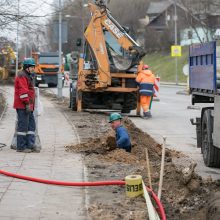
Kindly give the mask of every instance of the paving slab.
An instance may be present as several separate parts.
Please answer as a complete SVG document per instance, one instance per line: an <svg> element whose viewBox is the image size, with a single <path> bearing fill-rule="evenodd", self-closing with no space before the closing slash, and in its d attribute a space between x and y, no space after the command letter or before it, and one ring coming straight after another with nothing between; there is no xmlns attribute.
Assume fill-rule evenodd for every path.
<svg viewBox="0 0 220 220"><path fill-rule="evenodd" d="M66 152L64 146L70 144L78 143L78 138L71 125L61 112L50 102L44 97L40 97L44 107L44 112L39 118L39 134L42 146L41 153L33 153L27 154L23 153L19 153L11 149L10 146L14 132L16 113L12 107L13 91L13 87L6 87L4 88L8 103L8 108L0 124L0 143L5 143L7 146L0 151L0 169L3 170L33 177L63 181L84 181L84 167L83 160L80 154L70 154ZM77 187L66 187L42 184L13 178L0 175L0 220L24 220L29 219L33 220L46 219L60 220L75 219L80 220L88 219L85 202L86 198L85 188Z"/></svg>

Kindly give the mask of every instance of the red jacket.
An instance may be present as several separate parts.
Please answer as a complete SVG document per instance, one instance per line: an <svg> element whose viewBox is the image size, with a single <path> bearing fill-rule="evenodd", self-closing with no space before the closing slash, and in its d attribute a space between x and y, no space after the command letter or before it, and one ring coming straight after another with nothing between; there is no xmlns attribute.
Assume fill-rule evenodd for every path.
<svg viewBox="0 0 220 220"><path fill-rule="evenodd" d="M33 79L28 73L23 70L19 72L15 79L14 88L14 108L17 109L25 109L25 105L27 104L31 104L30 105L31 110L34 110L35 94Z"/></svg>

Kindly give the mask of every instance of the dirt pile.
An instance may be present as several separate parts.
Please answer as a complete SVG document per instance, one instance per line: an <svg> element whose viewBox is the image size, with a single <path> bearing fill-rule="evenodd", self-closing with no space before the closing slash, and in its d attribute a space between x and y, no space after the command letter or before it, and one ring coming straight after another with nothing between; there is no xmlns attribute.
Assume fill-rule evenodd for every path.
<svg viewBox="0 0 220 220"><path fill-rule="evenodd" d="M120 202L115 199L114 202L116 206L117 204L117 209L114 205L113 207L111 202L105 204L101 203L97 203L90 206L88 210L92 219L103 219L103 215L106 220L117 220L121 219L126 220L132 220L134 219L139 220L144 219L148 219L147 216L146 206L143 202L141 198L131 199L123 198L122 202ZM136 206L138 202L138 208L133 205L135 204ZM126 208L130 207L129 210ZM119 210L121 211L119 213L118 209Z"/></svg>
<svg viewBox="0 0 220 220"><path fill-rule="evenodd" d="M66 146L66 149L77 153L82 153L89 154L94 153L99 154L103 154L113 150L116 149L115 139L111 132L109 132L105 135L108 137L98 138L94 138L96 139L89 138L87 142L75 145L70 145ZM85 126L79 126L78 127L82 128Z"/></svg>
<svg viewBox="0 0 220 220"><path fill-rule="evenodd" d="M149 155L153 191L157 193L160 173L161 147L156 141L147 134L138 129L128 118L124 118L123 123L128 130L132 141L132 152L130 153L115 148L114 131L113 133L107 121L107 116L102 114L90 114L86 112L79 113L70 111L66 106L62 106L62 110L74 124L80 137L82 144L66 146L67 151L82 153L85 155L85 162L87 173L86 177L88 181L117 180L123 180L127 175L136 174L141 174L146 185L150 184L147 176L146 149ZM189 163L181 167L176 167L172 162L174 158L184 157L180 152L173 151L166 149L164 173L164 179L162 193L162 201L167 215L167 219L172 220L198 220L205 219L205 208L211 192L215 191L218 187L215 182L202 180L199 176L194 173L194 165ZM88 211L92 219L144 219L148 219L146 205L143 197L131 199L125 197L125 188L121 186L107 186L109 187L89 188L87 190L89 195L88 202Z"/></svg>
<svg viewBox="0 0 220 220"><path fill-rule="evenodd" d="M124 179L125 175L136 174L141 174L146 184L149 185L146 168L146 150L147 148L150 160L150 165L152 176L152 182L153 190L157 193L159 179L161 155L162 150L160 145L152 138L147 134L138 129L129 119L124 119L124 126L128 129L132 143L132 152L128 153L120 149L115 149L115 144L114 133L109 132L99 138L89 139L88 142L71 146L67 146L67 149L76 152L85 153L86 157L86 162L88 169L88 180L95 181L102 179L109 179L113 178ZM208 200L209 194L215 187L213 184L207 184L203 182L201 178L194 173L195 166L191 164L186 165L186 167L176 167L172 162L172 158L184 156L180 153L173 150L166 149L164 177L164 181L162 193L162 199L167 215L167 219L193 219L201 219L199 215L205 212L203 208ZM112 194L117 198L115 203L113 202L109 205L104 201L103 194L94 198L91 198L91 205L89 209L90 214L96 219L100 219L104 218L109 219L120 219L120 212L124 212L121 210L130 210L132 206L128 206L123 200L129 198L125 198L119 194L124 194L124 190L116 188L113 191L105 189L105 193ZM142 199L134 199L133 202L136 206L146 208L145 201ZM128 217L124 214L122 219L141 219L138 217ZM114 211L118 208L118 203L122 204L118 212ZM113 215L109 214L112 209L114 210ZM144 214L146 219L147 214L146 211ZM183 173L187 171L191 174ZM135 208L134 210L139 213Z"/></svg>

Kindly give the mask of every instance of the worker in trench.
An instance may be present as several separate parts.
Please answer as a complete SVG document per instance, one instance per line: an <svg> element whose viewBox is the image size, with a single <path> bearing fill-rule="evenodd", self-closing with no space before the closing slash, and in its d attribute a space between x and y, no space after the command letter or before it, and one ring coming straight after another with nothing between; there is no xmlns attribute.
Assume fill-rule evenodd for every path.
<svg viewBox="0 0 220 220"><path fill-rule="evenodd" d="M139 71L137 76L136 78L136 82L137 82L139 87L140 101L141 106L143 110L143 114L144 118L151 118L152 116L150 109L150 105L152 97L153 97L154 91L155 77L151 70L149 70L149 66L147 65L143 65L141 70Z"/></svg>
<svg viewBox="0 0 220 220"><path fill-rule="evenodd" d="M35 62L33 58L26 58L23 63L23 70L19 71L15 79L14 88L14 103L13 107L16 109L17 115L17 144L16 148L17 152L22 152L26 153L35 152L39 152L39 150L35 148L35 132L36 126L34 117L33 113L34 109L35 97L34 83L32 75L34 72L35 66Z"/></svg>
<svg viewBox="0 0 220 220"><path fill-rule="evenodd" d="M109 123L111 123L111 126L114 131L115 129L116 139L116 144L118 148L126 150L127 152L131 152L131 143L129 135L127 129L123 127L122 122L122 116L118 113L112 113L109 118Z"/></svg>

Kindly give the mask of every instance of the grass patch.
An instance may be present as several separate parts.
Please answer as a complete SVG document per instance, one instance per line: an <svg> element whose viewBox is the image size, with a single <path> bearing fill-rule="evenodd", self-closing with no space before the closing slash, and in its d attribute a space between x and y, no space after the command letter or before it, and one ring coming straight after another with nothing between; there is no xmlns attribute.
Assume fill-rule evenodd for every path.
<svg viewBox="0 0 220 220"><path fill-rule="evenodd" d="M148 54L144 57L143 61L150 66L150 68L154 73L155 75L160 77L162 82L176 82L176 73L175 58L170 56L170 52L153 52L155 53ZM177 61L178 63L177 68L178 82L181 83L186 83L188 78L184 75L182 70L184 65L188 63L188 47L182 47L182 55L181 57L177 57Z"/></svg>

